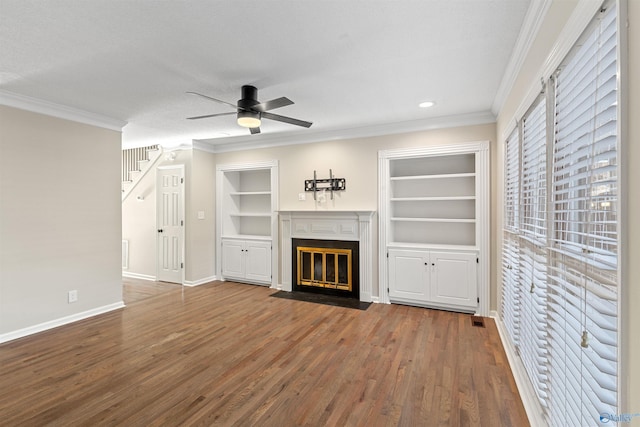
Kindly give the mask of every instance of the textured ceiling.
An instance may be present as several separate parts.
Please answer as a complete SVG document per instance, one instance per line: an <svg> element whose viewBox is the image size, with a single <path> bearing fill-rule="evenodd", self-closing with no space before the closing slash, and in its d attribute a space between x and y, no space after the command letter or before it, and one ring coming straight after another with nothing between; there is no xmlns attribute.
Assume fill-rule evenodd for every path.
<svg viewBox="0 0 640 427"><path fill-rule="evenodd" d="M307 134L327 135L331 132L418 121L490 111L529 5L529 0L358 0L165 1L135 0L0 0L0 89L127 121L123 134L124 145L186 142L195 139L221 144ZM229 116L192 121L185 117L233 111L229 107L184 93L194 91L236 103L243 83L258 87L260 101L285 96L296 103L273 112L314 122L310 130L264 119L261 134L251 136ZM427 110L416 107L422 100L435 100L436 106Z"/></svg>

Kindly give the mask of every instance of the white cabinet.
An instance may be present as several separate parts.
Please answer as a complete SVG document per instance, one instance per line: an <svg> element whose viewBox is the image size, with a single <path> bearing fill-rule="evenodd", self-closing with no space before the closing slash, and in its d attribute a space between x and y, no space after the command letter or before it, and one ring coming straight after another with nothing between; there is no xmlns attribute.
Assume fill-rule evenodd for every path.
<svg viewBox="0 0 640 427"><path fill-rule="evenodd" d="M225 277L236 278L244 278L245 274L245 269L246 257L244 256L245 246L245 242L241 240L230 240L222 239L222 273Z"/></svg>
<svg viewBox="0 0 640 427"><path fill-rule="evenodd" d="M425 302L429 300L429 253L425 251L407 250L389 250L389 296L392 301L403 302Z"/></svg>
<svg viewBox="0 0 640 427"><path fill-rule="evenodd" d="M271 241L257 240L222 239L222 273L225 278L250 281L250 282L270 284L272 277L272 270L271 266L272 254Z"/></svg>
<svg viewBox="0 0 640 427"><path fill-rule="evenodd" d="M473 312L485 316L489 315L489 142L473 142L430 147L380 151L379 156L379 175L380 259L388 258L387 263L380 263L380 302L393 302Z"/></svg>
<svg viewBox="0 0 640 427"><path fill-rule="evenodd" d="M276 161L246 164L224 165L217 166L216 183L216 206L217 216L216 220L217 242L216 264L217 276L221 279L231 279L276 286L273 277L277 267L272 256L272 246L277 251L277 209L278 167Z"/></svg>
<svg viewBox="0 0 640 427"><path fill-rule="evenodd" d="M475 252L448 252L421 250L397 249L389 249L389 298L393 302L466 311L475 311L478 305L477 296L477 257Z"/></svg>
<svg viewBox="0 0 640 427"><path fill-rule="evenodd" d="M477 295L477 262L478 260L476 252L438 252L432 251L430 254L431 271L430 278L430 301L442 307L463 308L476 309L478 304Z"/></svg>

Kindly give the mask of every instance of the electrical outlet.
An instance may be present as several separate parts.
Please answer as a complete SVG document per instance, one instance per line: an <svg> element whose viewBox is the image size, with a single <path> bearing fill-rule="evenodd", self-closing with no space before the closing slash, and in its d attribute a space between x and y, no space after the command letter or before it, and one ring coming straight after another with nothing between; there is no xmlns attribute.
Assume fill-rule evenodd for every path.
<svg viewBox="0 0 640 427"><path fill-rule="evenodd" d="M72 290L68 292L68 303L72 303L77 302L78 298L78 291L76 290Z"/></svg>
<svg viewBox="0 0 640 427"><path fill-rule="evenodd" d="M298 198L299 201L305 201L306 199L306 194L304 193L299 193Z"/></svg>

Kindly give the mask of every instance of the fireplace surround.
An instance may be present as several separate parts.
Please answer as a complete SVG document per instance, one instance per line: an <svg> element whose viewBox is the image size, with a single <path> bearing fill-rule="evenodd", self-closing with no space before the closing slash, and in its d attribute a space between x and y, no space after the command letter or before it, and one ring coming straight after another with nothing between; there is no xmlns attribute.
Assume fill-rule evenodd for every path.
<svg viewBox="0 0 640 427"><path fill-rule="evenodd" d="M280 261L281 282L279 289L286 291L293 291L293 285L294 239L301 239L325 241L345 241L358 242L358 252L357 256L358 270L358 300L365 302L373 302L372 287L374 267L373 252L372 220L376 211L341 211L320 210L316 211L279 211L281 252Z"/></svg>

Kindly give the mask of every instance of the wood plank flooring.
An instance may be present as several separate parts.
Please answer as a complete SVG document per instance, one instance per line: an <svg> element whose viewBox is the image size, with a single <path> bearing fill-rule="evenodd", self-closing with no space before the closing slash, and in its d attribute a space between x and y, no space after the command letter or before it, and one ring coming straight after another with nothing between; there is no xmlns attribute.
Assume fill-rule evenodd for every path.
<svg viewBox="0 0 640 427"><path fill-rule="evenodd" d="M523 426L529 425L493 321L485 318L486 328L474 327L468 315L396 305L374 304L365 311L269 297L273 289L229 282L215 282L190 289L168 284L151 284L129 280L124 284L127 308L0 345L0 425L5 426L358 426Z"/></svg>

